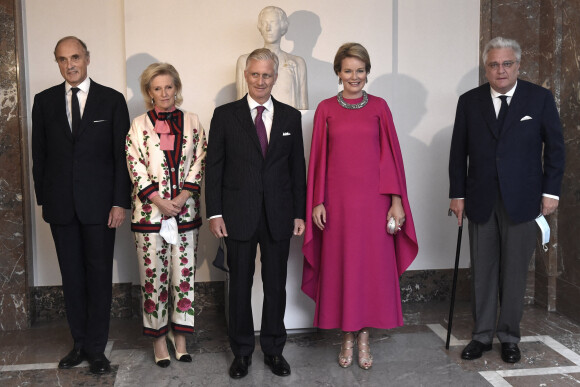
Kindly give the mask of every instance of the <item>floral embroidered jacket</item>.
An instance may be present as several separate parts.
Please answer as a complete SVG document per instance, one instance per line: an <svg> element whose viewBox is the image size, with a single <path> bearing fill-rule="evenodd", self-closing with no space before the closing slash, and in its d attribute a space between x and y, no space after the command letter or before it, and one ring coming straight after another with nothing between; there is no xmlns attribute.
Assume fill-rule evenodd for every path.
<svg viewBox="0 0 580 387"><path fill-rule="evenodd" d="M160 135L155 132L154 128L157 117L155 111L152 110L134 119L126 139L126 148L127 164L133 185L132 194L132 207L131 230L135 232L153 233L160 231L162 215L158 208L149 199L150 195L156 192L163 198L170 199L176 197L183 190L190 190L193 194L187 201L177 218L178 228L180 232L197 228L201 226L200 198L200 189L205 168L205 160L207 144L204 130L196 114L175 110L175 117L169 123L171 133L174 137L174 151L164 151L160 149Z"/></svg>

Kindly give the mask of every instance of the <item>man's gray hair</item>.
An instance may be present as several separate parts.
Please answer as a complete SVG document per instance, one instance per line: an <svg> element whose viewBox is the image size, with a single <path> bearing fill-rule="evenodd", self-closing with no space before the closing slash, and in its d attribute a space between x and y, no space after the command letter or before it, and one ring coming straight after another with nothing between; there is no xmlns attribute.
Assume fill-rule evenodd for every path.
<svg viewBox="0 0 580 387"><path fill-rule="evenodd" d="M278 74L279 59L275 53L266 48L260 48L251 52L248 56L246 62L246 66L245 70L247 70L249 66L251 60L271 60L274 64L275 74Z"/></svg>
<svg viewBox="0 0 580 387"><path fill-rule="evenodd" d="M514 40L501 37L496 37L488 42L485 46L483 52L483 63L486 64L489 51L493 49L509 48L513 50L516 57L516 61L519 62L521 61L521 48L519 44Z"/></svg>

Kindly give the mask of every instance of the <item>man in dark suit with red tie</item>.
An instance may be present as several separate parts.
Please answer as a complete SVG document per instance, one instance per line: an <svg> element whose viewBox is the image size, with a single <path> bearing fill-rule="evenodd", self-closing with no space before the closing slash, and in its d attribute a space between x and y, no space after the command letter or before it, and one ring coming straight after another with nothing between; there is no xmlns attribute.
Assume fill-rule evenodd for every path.
<svg viewBox="0 0 580 387"><path fill-rule="evenodd" d="M66 369L76 366L86 359L90 364L90 372L97 374L110 372L110 364L104 353L108 338L110 312L112 293L112 271L115 231L124 221L126 208L130 206L130 182L125 161L124 142L130 125L127 106L123 95L115 90L98 84L87 77L87 68L91 60L85 43L75 37L69 36L60 40L55 47L54 55L65 82L43 91L35 96L32 112L32 141L33 175L37 202L42 208L43 219L50 224L61 271L67 318L74 342L73 349L59 363L59 368Z"/></svg>
<svg viewBox="0 0 580 387"><path fill-rule="evenodd" d="M561 125L554 99L549 90L518 78L522 50L515 40L498 37L486 44L483 54L487 83L464 94L459 98L452 139L449 165L451 210L457 217L460 226L465 215L469 222L469 230L472 282L472 302L474 325L471 342L464 348L461 358L469 360L481 357L483 352L491 350L494 332L501 343L501 358L508 363L517 363L521 357L518 345L529 261L534 250L537 232L535 217L552 214L558 206L565 161L565 151ZM497 315L499 297L499 319Z"/></svg>
<svg viewBox="0 0 580 387"><path fill-rule="evenodd" d="M305 164L300 112L293 108L274 99L271 95L272 88L277 79L278 57L267 49L257 49L248 56L244 73L248 86L249 94L239 100L216 108L211 122L206 163L206 209L212 233L218 238L225 237L230 275L229 308L229 330L230 344L235 357L229 371L231 378L241 378L247 375L254 348L254 330L251 306L251 290L254 273L257 245L260 245L264 299L260 340L265 362L277 376L290 375L290 366L282 355L286 337L284 318L286 299L285 290L290 239L293 235L301 235L304 231L305 203Z"/></svg>

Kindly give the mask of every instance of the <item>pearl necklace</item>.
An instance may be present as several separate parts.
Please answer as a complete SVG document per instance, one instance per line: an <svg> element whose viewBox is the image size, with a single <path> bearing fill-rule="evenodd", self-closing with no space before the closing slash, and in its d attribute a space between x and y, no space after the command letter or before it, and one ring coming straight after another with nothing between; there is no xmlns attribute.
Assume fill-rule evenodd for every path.
<svg viewBox="0 0 580 387"><path fill-rule="evenodd" d="M368 94L363 89L362 94L363 92L363 97L362 101L356 104L350 104L344 101L343 96L343 91L340 91L337 96L338 101L341 106L347 109L359 109L365 106L368 102Z"/></svg>

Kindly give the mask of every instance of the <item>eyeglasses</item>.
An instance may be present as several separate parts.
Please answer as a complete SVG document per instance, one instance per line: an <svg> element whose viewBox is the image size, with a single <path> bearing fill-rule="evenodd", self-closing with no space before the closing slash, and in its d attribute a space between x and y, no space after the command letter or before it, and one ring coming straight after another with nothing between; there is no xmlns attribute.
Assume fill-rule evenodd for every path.
<svg viewBox="0 0 580 387"><path fill-rule="evenodd" d="M504 61L503 63L493 62L487 64L487 67L492 70L498 70L500 67L501 66L505 69L509 69L517 62L513 61Z"/></svg>

